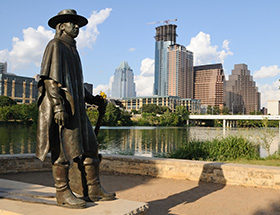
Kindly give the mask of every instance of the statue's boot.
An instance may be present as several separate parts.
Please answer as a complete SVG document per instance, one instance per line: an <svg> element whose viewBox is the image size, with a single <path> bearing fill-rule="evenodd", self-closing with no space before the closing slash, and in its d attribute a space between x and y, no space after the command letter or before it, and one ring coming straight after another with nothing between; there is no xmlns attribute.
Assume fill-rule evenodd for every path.
<svg viewBox="0 0 280 215"><path fill-rule="evenodd" d="M87 157L84 161L83 164L84 164L85 174L87 183L88 191L88 198L92 201L96 201L100 200L101 201L114 200L116 195L113 193L106 192L102 186L101 185L99 175L99 170L100 160Z"/></svg>
<svg viewBox="0 0 280 215"><path fill-rule="evenodd" d="M72 192L70 188L68 183L69 181L68 177L69 165L58 165L56 164L52 166L53 177L55 182L56 192L56 196L57 204L60 206L74 208L85 208L86 204L84 200L77 198Z"/></svg>

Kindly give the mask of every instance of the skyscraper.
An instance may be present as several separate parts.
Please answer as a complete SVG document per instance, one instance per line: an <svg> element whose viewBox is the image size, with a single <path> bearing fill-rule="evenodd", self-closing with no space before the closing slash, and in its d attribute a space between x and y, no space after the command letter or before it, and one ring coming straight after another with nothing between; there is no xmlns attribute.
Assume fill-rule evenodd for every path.
<svg viewBox="0 0 280 215"><path fill-rule="evenodd" d="M154 95L163 96L167 96L168 94L168 62L167 58L168 48L171 44L172 45L176 44L176 30L177 26L169 24L170 25L165 25L157 27L156 29L156 33L155 40L156 40L155 47L155 62L154 83L154 88L153 93Z"/></svg>
<svg viewBox="0 0 280 215"><path fill-rule="evenodd" d="M231 74L228 81L226 81L225 86L225 102L230 111L234 113L241 113L248 114L251 112L260 111L260 94L257 88L252 76L250 74L250 70L248 70L248 66L245 64L235 64Z"/></svg>
<svg viewBox="0 0 280 215"><path fill-rule="evenodd" d="M194 69L194 99L198 99L201 101L201 105L213 106L220 107L220 109L223 105L223 93L224 95L223 89L224 81L225 79L222 64L211 64L209 65L195 66Z"/></svg>
<svg viewBox="0 0 280 215"><path fill-rule="evenodd" d="M185 47L181 45L176 44L174 45L170 45L168 48L167 60L168 64L168 95L171 96L178 96L182 98L193 98L193 53L187 50L186 49Z"/></svg>
<svg viewBox="0 0 280 215"><path fill-rule="evenodd" d="M120 65L115 71L114 75L114 79L112 85L112 89L111 96L114 98L121 98L136 97L135 85L134 81L134 77L133 70L129 67L128 63L124 61Z"/></svg>
<svg viewBox="0 0 280 215"><path fill-rule="evenodd" d="M4 62L0 62L0 74L1 74L5 73L3 74L7 73L7 62L2 63Z"/></svg>

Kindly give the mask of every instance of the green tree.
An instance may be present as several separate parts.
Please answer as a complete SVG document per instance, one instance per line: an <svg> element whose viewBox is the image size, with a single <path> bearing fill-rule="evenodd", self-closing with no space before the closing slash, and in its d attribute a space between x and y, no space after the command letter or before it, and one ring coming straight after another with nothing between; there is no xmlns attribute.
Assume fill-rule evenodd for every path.
<svg viewBox="0 0 280 215"><path fill-rule="evenodd" d="M98 110L95 108L88 108L87 110L87 114L92 125L96 125L98 118Z"/></svg>
<svg viewBox="0 0 280 215"><path fill-rule="evenodd" d="M134 114L139 114L139 111L135 110L131 110L131 113Z"/></svg>
<svg viewBox="0 0 280 215"><path fill-rule="evenodd" d="M33 104L18 104L10 106L6 106L0 107L0 120L6 121L11 120L18 120L24 123L28 123L32 122L37 123L38 113L38 109L36 104L35 103Z"/></svg>
<svg viewBox="0 0 280 215"><path fill-rule="evenodd" d="M151 113L162 114L166 112L166 111L170 111L170 109L168 107L164 106L159 106L155 104L144 104L141 109L142 113Z"/></svg>
<svg viewBox="0 0 280 215"><path fill-rule="evenodd" d="M5 96L0 96L0 107L9 106L16 105L17 104L16 101L15 101L9 97Z"/></svg>
<svg viewBox="0 0 280 215"><path fill-rule="evenodd" d="M142 113L159 113L160 111L159 105L158 107L156 104L144 104L141 109L142 111Z"/></svg>
<svg viewBox="0 0 280 215"><path fill-rule="evenodd" d="M221 112L222 111L218 108L220 107L214 106L207 106L207 114L215 115L219 115Z"/></svg>
<svg viewBox="0 0 280 215"><path fill-rule="evenodd" d="M228 115L229 114L229 110L227 106L226 108L225 105L222 110L222 114L224 115Z"/></svg>
<svg viewBox="0 0 280 215"><path fill-rule="evenodd" d="M187 107L181 106L177 106L175 112L175 113L178 118L177 126L185 126L187 122L187 121L189 118L189 113L186 108Z"/></svg>
<svg viewBox="0 0 280 215"><path fill-rule="evenodd" d="M105 116L104 116L103 120L102 125L109 126L129 126L133 124L132 120L131 119L131 114L126 111L122 110L111 103L109 103L106 108ZM92 124L94 125L98 122L97 121L99 114L97 110L97 109L92 108L87 110L87 114Z"/></svg>

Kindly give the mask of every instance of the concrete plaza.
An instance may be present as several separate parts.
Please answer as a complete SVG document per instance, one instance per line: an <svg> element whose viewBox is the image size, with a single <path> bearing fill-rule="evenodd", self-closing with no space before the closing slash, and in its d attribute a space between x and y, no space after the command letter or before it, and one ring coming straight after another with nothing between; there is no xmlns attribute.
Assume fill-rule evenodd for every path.
<svg viewBox="0 0 280 215"><path fill-rule="evenodd" d="M116 192L118 198L122 199L148 203L150 208L148 214L159 215L173 214L180 215L250 215L275 215L280 214L280 191L275 189L268 189L249 187L227 185L206 183L183 180L168 179L154 178L145 176L127 175L106 175L101 176L103 185L107 190ZM30 183L39 184L47 186L53 186L53 180L50 172L33 172L29 173L5 174L0 175L1 178ZM11 200L7 200L5 204L6 209L8 205ZM29 207L28 203L22 205L22 207Z"/></svg>

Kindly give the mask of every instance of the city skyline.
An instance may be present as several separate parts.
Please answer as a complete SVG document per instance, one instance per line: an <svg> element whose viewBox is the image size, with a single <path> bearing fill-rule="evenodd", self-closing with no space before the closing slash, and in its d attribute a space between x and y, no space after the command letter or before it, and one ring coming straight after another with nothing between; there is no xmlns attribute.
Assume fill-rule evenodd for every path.
<svg viewBox="0 0 280 215"><path fill-rule="evenodd" d="M2 3L0 11L1 24L4 30L0 42L0 61L8 61L8 71L19 75L32 77L37 74L39 70L42 53L48 40L52 39L54 32L47 25L48 19L64 8L75 8L79 14L89 18L89 24L86 28L82 28L78 41L78 48L80 52L83 68L85 82L94 83L95 93L102 89L108 89L110 79L113 75L115 69L121 61L126 60L134 70L137 96L152 95L154 58L155 28L160 25L146 25L151 22L177 18L179 21L172 23L177 25L177 43L181 44L194 53L195 65L200 65L216 63L222 63L227 80L235 64L247 64L262 95L262 106L270 99L280 99L280 93L278 89L278 81L280 72L278 51L280 46L278 22L279 16L278 9L280 5L279 1L253 1L255 3L239 1L225 3L218 0L212 2L198 1L194 2L174 0L171 4L164 0L151 2L147 1L135 2L122 1L118 2L110 1L88 1L76 2L71 0L57 2L52 0L47 2L36 2L29 0L23 2L12 0ZM22 8L16 13L9 13L15 7Z"/></svg>

